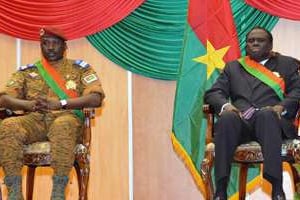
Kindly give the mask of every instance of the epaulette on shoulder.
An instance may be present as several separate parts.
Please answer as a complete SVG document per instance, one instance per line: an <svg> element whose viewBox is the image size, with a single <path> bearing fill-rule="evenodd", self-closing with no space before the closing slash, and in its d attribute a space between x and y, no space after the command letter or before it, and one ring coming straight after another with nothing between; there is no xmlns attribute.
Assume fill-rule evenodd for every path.
<svg viewBox="0 0 300 200"><path fill-rule="evenodd" d="M24 71L24 70L36 67L34 64L29 64L25 65L19 66L17 68L18 71Z"/></svg>
<svg viewBox="0 0 300 200"><path fill-rule="evenodd" d="M75 60L74 63L76 65L83 69L88 68L90 65L86 62L83 60Z"/></svg>

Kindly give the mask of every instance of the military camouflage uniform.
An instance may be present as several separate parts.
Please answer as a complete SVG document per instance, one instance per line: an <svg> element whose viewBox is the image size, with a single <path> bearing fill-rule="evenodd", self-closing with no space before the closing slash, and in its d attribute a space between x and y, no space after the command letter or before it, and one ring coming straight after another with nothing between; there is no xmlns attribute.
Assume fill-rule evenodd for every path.
<svg viewBox="0 0 300 200"><path fill-rule="evenodd" d="M68 176L73 165L74 159L73 151L82 129L82 122L71 110L60 110L58 111L32 112L26 115L17 117L13 117L3 120L0 126L0 161L7 176L16 176L20 175L22 164L22 148L24 144L28 144L39 141L49 140L51 143L52 165L55 175L64 176ZM40 75L37 68L33 65L27 65L20 68L11 78L8 82L4 93L20 99L32 100L38 97L42 97L50 99L59 99L57 95L51 90ZM76 60L63 59L60 65L57 69L58 73L66 80L66 89L77 91L78 97L92 93L99 93L104 95L99 79L93 69L84 61Z"/></svg>

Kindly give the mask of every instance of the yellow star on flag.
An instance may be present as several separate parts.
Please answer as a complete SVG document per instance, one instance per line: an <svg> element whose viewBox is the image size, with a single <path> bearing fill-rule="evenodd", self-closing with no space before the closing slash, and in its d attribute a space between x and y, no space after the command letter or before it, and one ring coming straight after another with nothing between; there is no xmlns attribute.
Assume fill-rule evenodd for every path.
<svg viewBox="0 0 300 200"><path fill-rule="evenodd" d="M193 59L194 61L206 64L207 66L207 79L208 79L216 68L221 69L223 69L225 65L225 63L223 60L224 55L225 55L229 48L229 46L224 47L220 49L216 50L211 43L207 40L207 53L204 55Z"/></svg>

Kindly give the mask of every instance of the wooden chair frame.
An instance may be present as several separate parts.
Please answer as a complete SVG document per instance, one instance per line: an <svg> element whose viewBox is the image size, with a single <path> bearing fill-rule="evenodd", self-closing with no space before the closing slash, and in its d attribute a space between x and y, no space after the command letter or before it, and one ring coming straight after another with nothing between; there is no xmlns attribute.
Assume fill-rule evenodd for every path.
<svg viewBox="0 0 300 200"><path fill-rule="evenodd" d="M203 111L207 120L206 139L206 148L203 160L201 164L201 175L204 182L205 189L206 195L206 200L213 200L214 188L211 174L214 162L214 158L215 156L213 140L214 124L214 114L212 108L207 104L203 106ZM239 200L244 200L246 196L246 189L247 173L250 166L254 164L258 164L263 163L263 157L259 143L246 143L248 144L243 144L238 147L233 158L234 162L240 164L239 187ZM293 176L293 182L295 191L299 191L298 187L300 182L300 177L294 165L293 164L299 161L300 153L299 146L299 140L296 141L292 140L288 140L283 144L282 149L282 155L283 161L288 162L292 170Z"/></svg>
<svg viewBox="0 0 300 200"><path fill-rule="evenodd" d="M91 120L94 119L95 113L95 109L84 109L84 126L82 136L82 143L77 145L74 152L75 156L75 160L74 165L76 171L78 183L79 191L79 200L87 200L88 184L89 180L90 168L90 155L91 133ZM24 165L28 167L26 179L26 200L32 200L33 196L35 169L38 167L46 166L50 166L51 162L51 156L49 152L30 153L26 153L24 150L23 161ZM0 110L0 119L3 119L7 117L15 116L15 114L8 110ZM1 190L0 191L0 200L2 199Z"/></svg>

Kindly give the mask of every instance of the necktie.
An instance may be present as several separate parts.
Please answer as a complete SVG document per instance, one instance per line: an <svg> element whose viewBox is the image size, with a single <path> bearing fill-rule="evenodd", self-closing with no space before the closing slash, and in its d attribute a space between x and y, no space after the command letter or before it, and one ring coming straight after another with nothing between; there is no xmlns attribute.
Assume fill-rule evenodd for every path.
<svg viewBox="0 0 300 200"><path fill-rule="evenodd" d="M255 111L259 110L258 109L252 106L243 112L242 113L242 117L247 120L251 118L255 112Z"/></svg>

